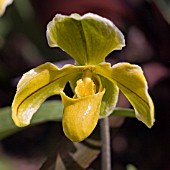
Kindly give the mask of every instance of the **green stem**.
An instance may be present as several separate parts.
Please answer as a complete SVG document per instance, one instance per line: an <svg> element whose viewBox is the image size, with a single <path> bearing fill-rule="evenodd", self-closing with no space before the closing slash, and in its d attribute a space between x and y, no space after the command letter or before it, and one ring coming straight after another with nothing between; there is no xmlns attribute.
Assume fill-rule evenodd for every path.
<svg viewBox="0 0 170 170"><path fill-rule="evenodd" d="M102 170L111 170L111 154L110 139L110 135L109 122L109 118L107 117L100 120L101 133L102 145Z"/></svg>

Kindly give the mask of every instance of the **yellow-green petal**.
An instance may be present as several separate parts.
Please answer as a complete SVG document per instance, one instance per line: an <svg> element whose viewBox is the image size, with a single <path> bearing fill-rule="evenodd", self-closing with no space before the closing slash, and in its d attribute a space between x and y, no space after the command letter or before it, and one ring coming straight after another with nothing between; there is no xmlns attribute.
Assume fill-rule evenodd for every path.
<svg viewBox="0 0 170 170"><path fill-rule="evenodd" d="M0 0L0 16L2 16L4 14L6 7L12 3L14 1L12 0Z"/></svg>
<svg viewBox="0 0 170 170"><path fill-rule="evenodd" d="M104 89L103 91L96 94L80 98L76 99L68 98L70 97L66 96L64 92L61 93L62 101L64 105L64 110L62 122L63 126L63 130L66 136L71 140L75 142L79 142L83 140L89 136L92 132L96 126L99 118L100 108L102 97L104 93Z"/></svg>
<svg viewBox="0 0 170 170"><path fill-rule="evenodd" d="M151 98L148 93L148 86L142 70L139 66L130 64L128 63L120 63L115 65L111 68L110 64L101 64L97 66L96 67L95 72L98 74L102 75L117 85L131 103L135 110L136 116L136 117L144 123L149 127L153 126L154 120L154 106Z"/></svg>
<svg viewBox="0 0 170 170"><path fill-rule="evenodd" d="M76 66L68 65L60 69L58 68L54 65L50 63L46 63L44 64L39 66L35 68L24 74L20 81L19 82L17 87L17 91L12 104L12 117L14 121L17 126L25 126L30 124L30 121L33 115L38 109L43 102L50 96L57 94L59 94L63 89L68 81L72 79L75 75L79 74L79 70Z"/></svg>
<svg viewBox="0 0 170 170"><path fill-rule="evenodd" d="M47 29L47 34L48 44L52 47L59 47L63 50L67 52L69 55L75 59L78 65L83 65L98 64L104 61L107 55L114 50L118 50L125 46L125 42L123 34L119 30L111 21L107 19L92 13L89 13L82 16L75 14L68 16L57 14L52 21L48 24Z"/></svg>
<svg viewBox="0 0 170 170"><path fill-rule="evenodd" d="M119 90L118 88L115 84L104 77L102 76L100 76L101 81L102 85L102 86L105 90L105 93L102 99L101 107L100 112L100 118L103 118L110 115L112 113L116 106L118 98Z"/></svg>

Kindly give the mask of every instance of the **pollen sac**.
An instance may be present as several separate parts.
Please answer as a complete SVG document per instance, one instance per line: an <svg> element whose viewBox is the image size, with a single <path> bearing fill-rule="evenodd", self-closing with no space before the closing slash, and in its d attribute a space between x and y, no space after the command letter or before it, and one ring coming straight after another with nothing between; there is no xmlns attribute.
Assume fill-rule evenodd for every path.
<svg viewBox="0 0 170 170"><path fill-rule="evenodd" d="M78 80L77 83L77 85L75 89L75 92L77 96L77 98L86 97L84 96L94 95L95 93L95 86L94 82L90 79L92 78L87 77L86 78Z"/></svg>
<svg viewBox="0 0 170 170"><path fill-rule="evenodd" d="M95 86L92 80L87 78L87 79L82 80L82 79L78 80L76 89L75 90L77 97L75 98L71 98L67 97L63 91L61 95L64 106L63 121L62 119L63 130L65 134L71 141L75 142L79 142L83 140L89 136L92 132L96 126L99 118L100 111L100 107L103 95L105 91L99 92L95 94L94 92L95 90Z"/></svg>

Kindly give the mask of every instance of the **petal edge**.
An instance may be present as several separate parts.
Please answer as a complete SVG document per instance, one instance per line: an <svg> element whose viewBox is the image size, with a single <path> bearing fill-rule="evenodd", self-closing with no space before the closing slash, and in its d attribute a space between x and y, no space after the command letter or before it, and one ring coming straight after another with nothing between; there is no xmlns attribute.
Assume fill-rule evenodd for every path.
<svg viewBox="0 0 170 170"><path fill-rule="evenodd" d="M134 108L135 109L136 117L149 127L153 127L152 126L155 120L154 119L154 106L151 98L148 92L148 86L142 70L139 66L130 64L128 63L117 63L119 64L115 64L112 68L107 64L102 64L98 65L96 69L96 73L102 75L115 83L120 89L128 99Z"/></svg>

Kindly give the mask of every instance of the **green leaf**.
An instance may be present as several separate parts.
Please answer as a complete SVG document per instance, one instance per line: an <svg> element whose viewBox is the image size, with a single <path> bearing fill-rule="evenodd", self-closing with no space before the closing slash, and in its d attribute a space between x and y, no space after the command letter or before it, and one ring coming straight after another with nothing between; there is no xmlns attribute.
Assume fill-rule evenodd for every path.
<svg viewBox="0 0 170 170"><path fill-rule="evenodd" d="M135 111L133 109L125 108L116 107L113 112L112 112L110 116L121 116L126 117L135 118Z"/></svg>
<svg viewBox="0 0 170 170"><path fill-rule="evenodd" d="M11 115L11 107L3 107L5 108L1 108L0 111L0 121L1 119L0 126L0 139L2 139L9 136L10 135L20 130L22 130L22 128L17 127L12 120Z"/></svg>
<svg viewBox="0 0 170 170"><path fill-rule="evenodd" d="M89 13L82 16L75 14L68 16L57 14L52 21L48 24L47 29L47 34L48 44L52 47L59 47L63 50L67 52L69 55L75 59L78 65L83 65L98 64L104 61L107 55L114 50L118 50L125 46L124 37L117 27L109 20L92 13Z"/></svg>
<svg viewBox="0 0 170 170"><path fill-rule="evenodd" d="M110 64L108 64L104 63L97 66L96 67L95 72L98 74L103 76L107 78L118 86L131 103L135 110L136 116L136 117L144 123L149 127L153 126L154 120L154 106L152 100L149 95L148 92L148 88L147 83L142 70L139 66L135 65L132 65L128 63L121 63L114 65L111 69Z"/></svg>
<svg viewBox="0 0 170 170"><path fill-rule="evenodd" d="M36 113L32 120L31 119L31 124L37 124L42 123L46 121L61 121L63 114L63 105L61 101L59 100L56 101L54 100L50 101L46 101L45 104L44 102L40 108Z"/></svg>
<svg viewBox="0 0 170 170"><path fill-rule="evenodd" d="M31 125L34 125L48 121L61 121L63 112L63 107L62 102L57 100L58 101L47 101L44 103L42 105L36 113L31 122ZM15 125L11 118L11 107L0 108L0 121L1 119L0 128L0 139L2 139L17 132L18 131L22 130L25 128L20 128Z"/></svg>
<svg viewBox="0 0 170 170"><path fill-rule="evenodd" d="M117 86L107 79L101 76L100 76L102 84L102 87L105 88L105 93L102 99L102 101L100 111L100 117L102 118L107 116L111 114L115 108L115 107L117 103L119 90Z"/></svg>
<svg viewBox="0 0 170 170"><path fill-rule="evenodd" d="M79 74L80 71L78 67L70 65L67 65L61 69L59 69L54 65L50 63L46 63L38 67L31 70L25 74L23 76L19 82L17 87L17 91L12 104L12 117L16 125L21 127L30 124L30 121L33 115L38 109L43 102L50 96L57 94L59 94L64 88L66 83L70 80L77 74Z"/></svg>
<svg viewBox="0 0 170 170"><path fill-rule="evenodd" d="M32 126L37 124L49 121L61 121L63 114L63 106L61 101L59 100L55 101L48 101L44 102L33 117L31 121L31 124ZM0 139L2 139L11 135L19 131L24 129L25 128L20 128L15 125L11 118L11 107L0 108L0 121L1 119L0 128ZM135 117L135 115L134 110L130 109L119 108L115 108L115 109L111 115L112 116L122 116L131 117Z"/></svg>

